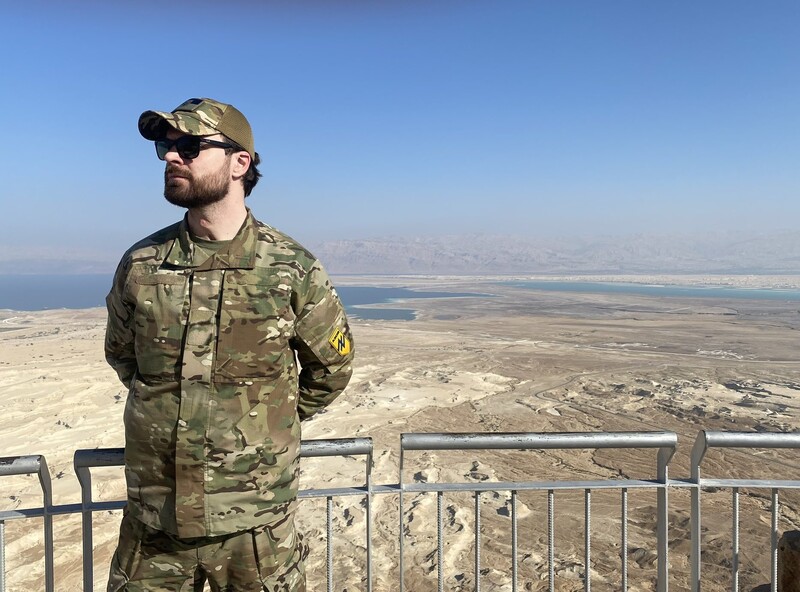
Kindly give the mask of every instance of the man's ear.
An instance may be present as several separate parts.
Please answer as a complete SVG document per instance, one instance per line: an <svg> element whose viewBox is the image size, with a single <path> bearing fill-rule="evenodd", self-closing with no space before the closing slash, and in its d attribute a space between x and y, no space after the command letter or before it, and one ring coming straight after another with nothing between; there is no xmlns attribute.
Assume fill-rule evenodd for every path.
<svg viewBox="0 0 800 592"><path fill-rule="evenodd" d="M238 179L244 176L249 168L251 160L250 154L244 151L240 151L235 154L232 160L232 166L231 173L234 179Z"/></svg>

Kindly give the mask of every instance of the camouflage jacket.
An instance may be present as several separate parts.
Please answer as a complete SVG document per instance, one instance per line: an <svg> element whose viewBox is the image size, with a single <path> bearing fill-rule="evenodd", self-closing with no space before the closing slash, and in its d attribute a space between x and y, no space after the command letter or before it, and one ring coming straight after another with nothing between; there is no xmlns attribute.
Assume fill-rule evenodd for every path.
<svg viewBox="0 0 800 592"><path fill-rule="evenodd" d="M129 511L142 522L181 537L216 536L270 524L296 503L300 423L339 396L350 378L354 350L351 333L340 301L320 263L292 239L259 222L248 212L248 218L231 243L209 258L192 240L185 220L166 228L137 243L123 256L107 298L108 318L105 346L106 358L129 390L125 411L125 463Z"/></svg>

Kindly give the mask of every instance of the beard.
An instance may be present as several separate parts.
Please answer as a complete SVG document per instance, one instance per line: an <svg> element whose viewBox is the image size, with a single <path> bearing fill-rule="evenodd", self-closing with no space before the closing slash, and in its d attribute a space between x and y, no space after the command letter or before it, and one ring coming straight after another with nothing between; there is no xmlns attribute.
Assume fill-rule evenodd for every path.
<svg viewBox="0 0 800 592"><path fill-rule="evenodd" d="M189 171L177 166L168 164L165 169L165 181L164 196L168 202L179 207L192 208L207 206L221 201L228 193L231 181L226 163L217 171L198 177ZM184 181L175 182L174 176L180 176ZM173 175L172 182L167 176Z"/></svg>

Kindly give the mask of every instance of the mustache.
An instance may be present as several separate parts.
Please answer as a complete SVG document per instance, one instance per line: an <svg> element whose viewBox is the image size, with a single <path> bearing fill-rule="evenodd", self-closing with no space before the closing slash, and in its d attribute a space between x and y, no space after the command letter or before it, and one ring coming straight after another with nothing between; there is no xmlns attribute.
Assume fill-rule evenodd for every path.
<svg viewBox="0 0 800 592"><path fill-rule="evenodd" d="M191 178L191 173L187 171L183 170L178 165L169 164L165 167L165 171L164 175L166 179L167 176L174 176L186 178Z"/></svg>

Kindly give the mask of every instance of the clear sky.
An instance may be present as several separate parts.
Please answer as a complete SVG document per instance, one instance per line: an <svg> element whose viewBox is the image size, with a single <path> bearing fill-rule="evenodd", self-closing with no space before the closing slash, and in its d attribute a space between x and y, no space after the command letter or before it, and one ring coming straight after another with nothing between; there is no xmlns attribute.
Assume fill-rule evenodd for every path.
<svg viewBox="0 0 800 592"><path fill-rule="evenodd" d="M34 246L121 252L134 241L180 218L182 211L163 202L163 165L135 127L139 114L146 109L170 110L191 96L210 96L236 105L251 120L264 176L248 202L258 217L303 241L407 235L488 233L543 235L660 233L800 228L800 2L588 0L335 1L46 2L4 2L0 16L0 103L5 141L0 144L2 248L16 250Z"/></svg>

